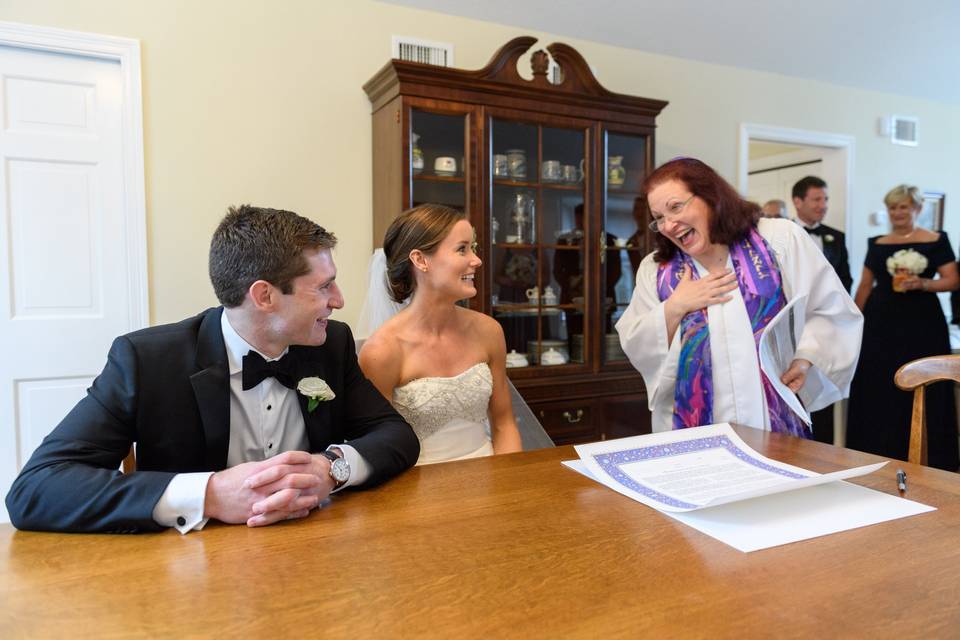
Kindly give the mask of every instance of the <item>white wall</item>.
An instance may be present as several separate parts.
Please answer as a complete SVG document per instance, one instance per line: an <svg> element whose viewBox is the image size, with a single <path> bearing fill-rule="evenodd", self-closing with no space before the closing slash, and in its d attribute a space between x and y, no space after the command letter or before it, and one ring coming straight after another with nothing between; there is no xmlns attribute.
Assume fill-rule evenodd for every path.
<svg viewBox="0 0 960 640"><path fill-rule="evenodd" d="M206 253L211 232L228 204L247 202L296 210L334 230L341 239L337 260L348 305L337 317L353 322L364 294L366 261L371 247L370 106L360 86L388 60L393 33L454 43L458 67L480 68L500 45L525 30L362 0L339 2L244 0L3 0L0 19L137 38L142 41L152 322L174 321L215 302L206 274ZM960 144L960 106L667 57L532 32L546 44L558 40L576 47L596 70L602 83L612 91L669 100L658 130L657 156L661 161L680 154L701 157L732 182L736 181L739 124L746 122L845 134L857 138L850 216L863 217L880 206L882 196L894 183L909 182L947 192L947 228L955 245L960 234L960 182L955 160ZM921 141L919 148L896 147L875 135L876 117L889 112L919 116ZM867 232L851 237L853 271L863 262Z"/></svg>

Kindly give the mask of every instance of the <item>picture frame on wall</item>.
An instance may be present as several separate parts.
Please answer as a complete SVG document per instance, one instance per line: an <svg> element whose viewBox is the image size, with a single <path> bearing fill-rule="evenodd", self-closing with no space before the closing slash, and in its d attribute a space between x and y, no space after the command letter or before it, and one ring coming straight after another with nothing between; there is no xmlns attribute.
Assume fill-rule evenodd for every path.
<svg viewBox="0 0 960 640"><path fill-rule="evenodd" d="M945 199L945 192L924 191L923 196L923 205L920 213L917 218L917 226L936 231L941 231L943 227Z"/></svg>

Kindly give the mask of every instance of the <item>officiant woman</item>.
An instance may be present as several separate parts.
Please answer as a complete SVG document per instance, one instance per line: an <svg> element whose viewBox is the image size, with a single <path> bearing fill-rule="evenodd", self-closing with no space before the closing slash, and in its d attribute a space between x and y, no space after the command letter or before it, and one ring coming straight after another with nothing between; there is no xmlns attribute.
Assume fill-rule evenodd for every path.
<svg viewBox="0 0 960 640"><path fill-rule="evenodd" d="M884 197L891 226L890 234L869 238L865 263L855 299L865 318L862 353L851 388L846 446L859 450L905 460L908 451L913 393L897 389L893 376L899 367L914 359L951 353L947 324L936 292L954 291L960 284L955 256L945 233L928 230L915 225L923 203L919 188L900 184ZM952 382L932 384L925 394L928 431L928 462L930 466L956 471L959 465L956 409Z"/></svg>
<svg viewBox="0 0 960 640"><path fill-rule="evenodd" d="M656 169L643 183L642 190L655 236L656 251L645 257L637 271L635 289L629 306L617 324L621 345L632 363L644 377L656 432L728 421L810 439L810 426L788 406L787 397L798 392L808 411L822 408L846 395L859 352L863 318L828 262L804 230L790 220L761 218L760 206L744 199L707 164L692 158L676 158ZM784 306L797 299L795 314L800 330L794 354L786 354L782 371L769 373L784 383L779 392L758 362L758 345L764 329Z"/></svg>

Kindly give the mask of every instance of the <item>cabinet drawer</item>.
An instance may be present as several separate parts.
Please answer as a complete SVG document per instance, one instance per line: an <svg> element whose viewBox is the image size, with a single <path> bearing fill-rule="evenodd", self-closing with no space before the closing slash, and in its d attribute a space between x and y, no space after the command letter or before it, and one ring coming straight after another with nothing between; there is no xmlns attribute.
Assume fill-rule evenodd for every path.
<svg viewBox="0 0 960 640"><path fill-rule="evenodd" d="M595 412L592 403L586 402L573 403L555 403L539 405L534 408L537 416L555 444L560 445L593 441L599 439L595 421Z"/></svg>
<svg viewBox="0 0 960 640"><path fill-rule="evenodd" d="M630 396L606 399L598 409L599 421L602 427L603 439L607 440L651 433L651 414L645 396L634 395Z"/></svg>

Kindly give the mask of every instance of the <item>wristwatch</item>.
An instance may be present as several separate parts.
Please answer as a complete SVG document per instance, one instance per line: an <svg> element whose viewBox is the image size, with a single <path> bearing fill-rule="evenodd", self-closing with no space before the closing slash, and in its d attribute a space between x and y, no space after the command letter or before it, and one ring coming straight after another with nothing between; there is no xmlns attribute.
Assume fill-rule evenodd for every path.
<svg viewBox="0 0 960 640"><path fill-rule="evenodd" d="M329 450L326 450L320 453L331 461L330 474L335 483L335 488L339 488L349 480L350 474L350 467L346 459Z"/></svg>

